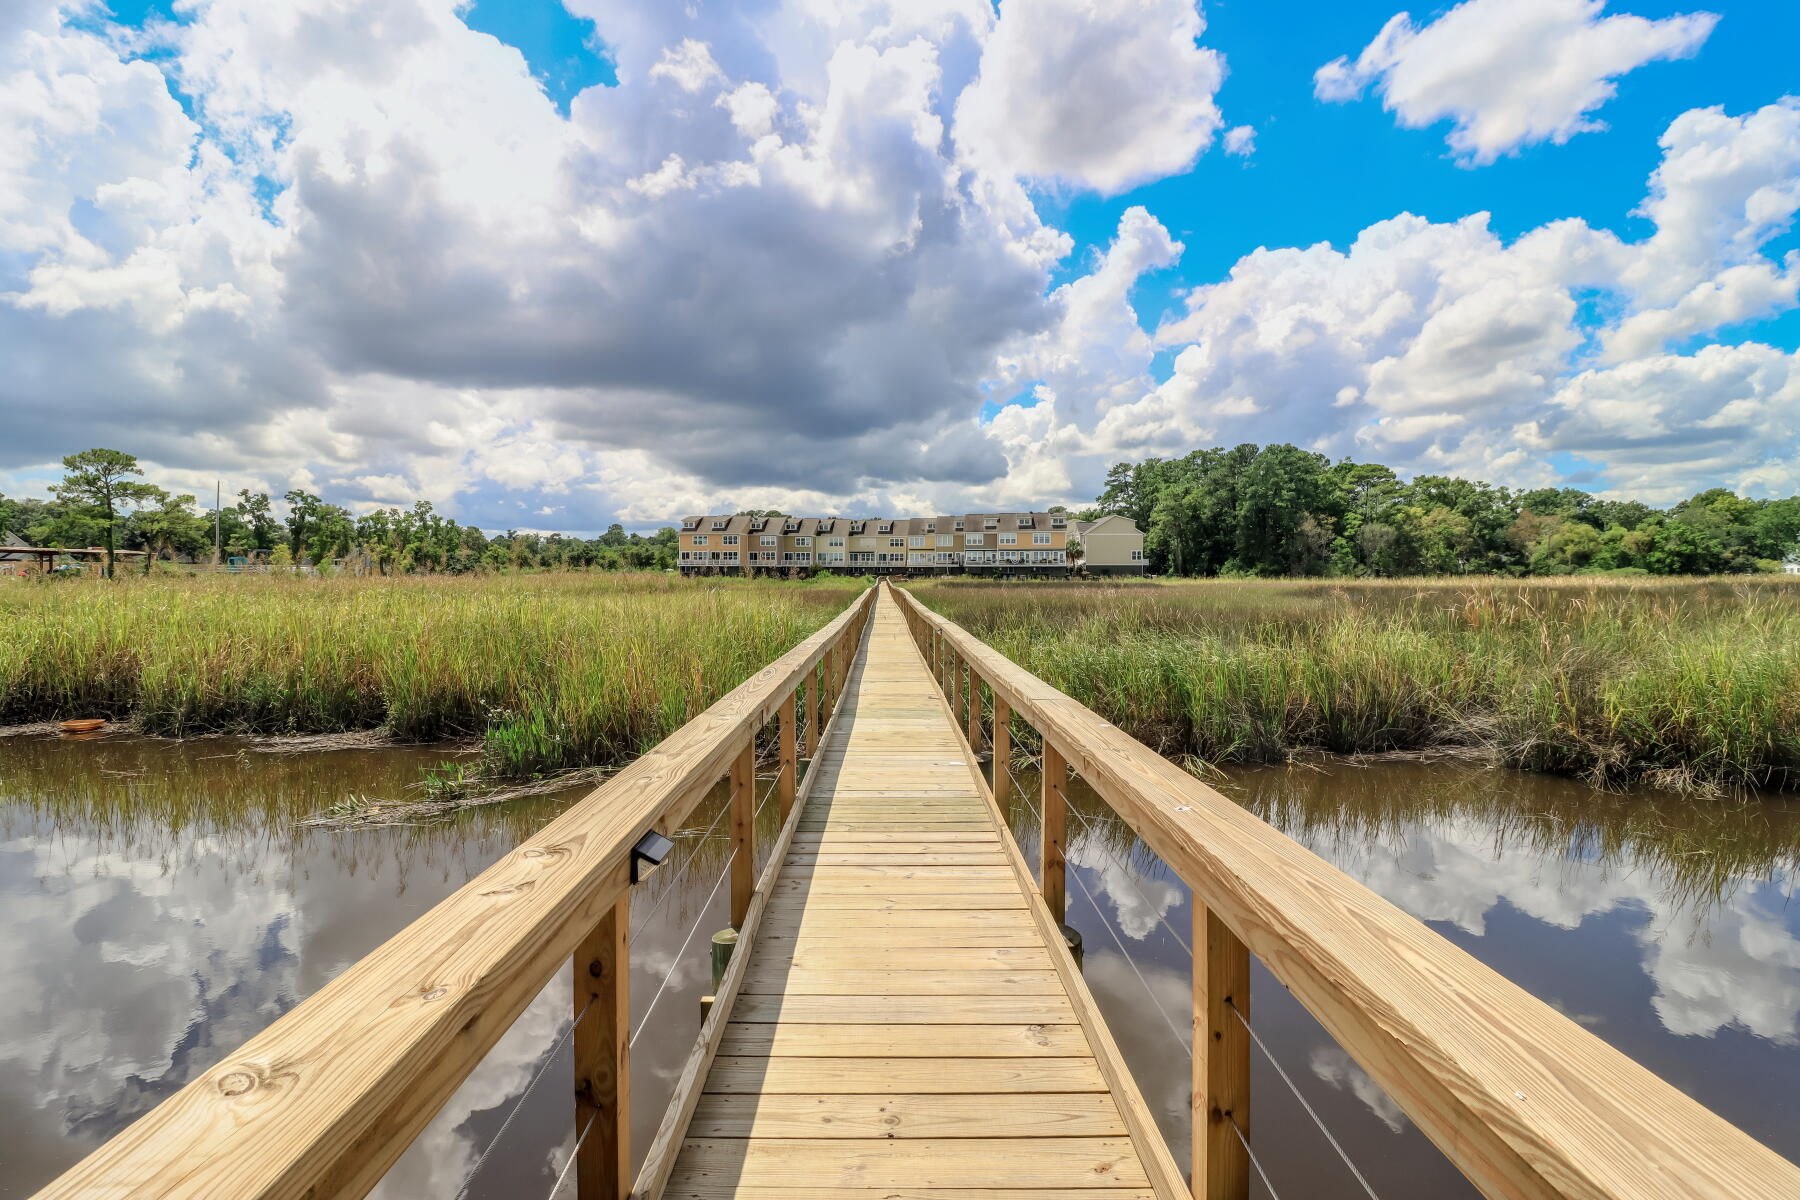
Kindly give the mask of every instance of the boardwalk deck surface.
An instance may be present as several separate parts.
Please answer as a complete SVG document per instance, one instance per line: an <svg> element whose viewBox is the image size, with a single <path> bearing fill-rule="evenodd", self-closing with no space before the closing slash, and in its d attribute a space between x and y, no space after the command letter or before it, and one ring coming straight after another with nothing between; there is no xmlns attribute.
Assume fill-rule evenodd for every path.
<svg viewBox="0 0 1800 1200"><path fill-rule="evenodd" d="M664 1194L669 1200L877 1200L1074 1200L1152 1200L1146 1169L1037 921L990 804L977 787L968 751L893 599L881 596L832 732L811 769L817 774L753 945L745 977Z"/></svg>

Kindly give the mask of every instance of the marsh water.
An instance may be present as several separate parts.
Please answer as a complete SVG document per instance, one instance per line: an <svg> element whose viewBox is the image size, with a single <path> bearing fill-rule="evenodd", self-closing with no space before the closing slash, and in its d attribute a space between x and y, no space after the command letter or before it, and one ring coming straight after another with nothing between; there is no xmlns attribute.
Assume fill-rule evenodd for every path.
<svg viewBox="0 0 1800 1200"><path fill-rule="evenodd" d="M450 821L354 830L299 829L296 818L351 797L403 797L443 747L269 755L228 739L182 743L107 736L99 739L0 738L0 1160L0 1196L26 1196L295 1005L562 810L574 794L475 809ZM1329 860L1783 1154L1800 1159L1800 806L1784 798L1701 800L1652 793L1608 794L1565 780L1445 763L1338 763L1231 772L1217 785ZM1069 918L1084 933L1087 977L1179 1157L1187 1144L1188 893L1098 801L1075 788ZM389 1197L546 1196L568 1158L572 1118L566 1086L569 982L554 979L381 1185ZM702 836L720 810L717 795L699 807L676 855L633 899L634 1139L642 1152L698 1025L698 997L709 988L706 935L725 924L722 836ZM1294 1000L1257 968L1251 1019L1270 1052L1385 1200L1474 1195L1442 1158ZM1266 1056L1253 1065L1254 1144L1279 1194L1325 1197L1363 1194ZM1035 844L1036 812L1023 800L1011 807L1021 845Z"/></svg>

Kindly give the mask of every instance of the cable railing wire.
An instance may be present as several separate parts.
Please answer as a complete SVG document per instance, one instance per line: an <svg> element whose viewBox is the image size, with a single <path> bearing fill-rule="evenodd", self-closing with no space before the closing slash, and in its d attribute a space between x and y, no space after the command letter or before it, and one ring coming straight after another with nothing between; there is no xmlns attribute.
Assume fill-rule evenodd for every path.
<svg viewBox="0 0 1800 1200"><path fill-rule="evenodd" d="M692 841L692 848L679 866L674 867L664 879L661 895L643 917L635 921L637 928L628 940L628 944L635 944L635 940L649 925L652 919L678 890L673 885L675 881L683 877L697 859L700 849L711 836L730 809L729 802L721 805L707 829ZM760 817L763 808L760 804L754 816ZM765 793L764 804L768 798Z"/></svg>
<svg viewBox="0 0 1800 1200"><path fill-rule="evenodd" d="M497 1131L490 1140L465 1178L454 1200L464 1200L493 1150L497 1147L533 1089L546 1073L593 1004L591 997L564 1029L547 1054L543 1056L531 1077L512 1105Z"/></svg>
<svg viewBox="0 0 1800 1200"><path fill-rule="evenodd" d="M1182 1050L1191 1052L1189 1041L1183 1036L1158 999L1138 965L1098 903L1087 888L1078 871L1070 871L1068 876L1077 886L1099 917L1100 922L1119 949L1126 962L1143 986L1148 997L1170 1031L1173 1038Z"/></svg>
<svg viewBox="0 0 1800 1200"><path fill-rule="evenodd" d="M1098 844L1101 852L1107 855L1124 874L1127 883L1144 903L1148 911L1155 913L1157 923L1162 926L1183 950L1191 956L1193 952L1187 941L1167 922L1159 908L1138 885L1135 873L1096 833L1096 826L1076 806L1068 805L1067 810L1078 818Z"/></svg>
<svg viewBox="0 0 1800 1200"><path fill-rule="evenodd" d="M1367 1195L1372 1200L1380 1200L1377 1194L1310 1104L1238 1007L1227 998L1226 1005L1238 1019L1256 1045L1274 1068Z"/></svg>
<svg viewBox="0 0 1800 1200"><path fill-rule="evenodd" d="M1273 1185L1265 1168L1251 1146L1249 1141L1235 1120L1228 1119L1228 1123L1245 1151L1246 1155L1261 1179L1272 1200L1279 1200L1279 1194ZM1195 1131L1195 1136L1199 1136L1199 1131Z"/></svg>
<svg viewBox="0 0 1800 1200"><path fill-rule="evenodd" d="M696 932L704 921L719 890L732 871L733 860L728 858L724 869L715 881L706 899L701 905L681 944L672 960L669 968L639 1023L632 1033L627 1048L634 1046L646 1027L658 1003L668 988ZM777 776L752 816L759 815L772 796L779 781Z"/></svg>
<svg viewBox="0 0 1800 1200"><path fill-rule="evenodd" d="M564 1165L545 1200L554 1200L559 1193L578 1159L579 1150L586 1139L600 1113L597 1109L590 1115L587 1123L579 1133L568 1160Z"/></svg>

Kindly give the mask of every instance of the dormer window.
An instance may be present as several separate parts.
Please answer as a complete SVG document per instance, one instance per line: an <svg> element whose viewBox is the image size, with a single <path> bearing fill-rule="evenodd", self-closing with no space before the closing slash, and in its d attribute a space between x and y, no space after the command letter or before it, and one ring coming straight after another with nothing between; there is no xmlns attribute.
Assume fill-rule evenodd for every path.
<svg viewBox="0 0 1800 1200"><path fill-rule="evenodd" d="M1053 515L1051 521L1053 527L1063 527L1066 523L1066 517L1059 515Z"/></svg>
<svg viewBox="0 0 1800 1200"><path fill-rule="evenodd" d="M862 533L866 523L865 521L852 521L850 525L850 533L854 535Z"/></svg>
<svg viewBox="0 0 1800 1200"><path fill-rule="evenodd" d="M893 522L889 521L884 521L879 524L878 532L882 534L887 534L892 532L893 528Z"/></svg>
<svg viewBox="0 0 1800 1200"><path fill-rule="evenodd" d="M765 527L767 523L767 518L753 518L750 523L750 531L754 533L760 533Z"/></svg>
<svg viewBox="0 0 1800 1200"><path fill-rule="evenodd" d="M998 518L985 518L983 522L983 528L986 530L996 530L998 526Z"/></svg>
<svg viewBox="0 0 1800 1200"><path fill-rule="evenodd" d="M784 523L784 533L792 533L798 530L800 523L799 521L790 519Z"/></svg>
<svg viewBox="0 0 1800 1200"><path fill-rule="evenodd" d="M965 522L959 519L954 522L954 532L962 532L965 527Z"/></svg>
<svg viewBox="0 0 1800 1200"><path fill-rule="evenodd" d="M835 519L827 518L819 520L818 529L820 533L826 533L830 532L833 526Z"/></svg>
<svg viewBox="0 0 1800 1200"><path fill-rule="evenodd" d="M1018 524L1021 529L1028 529L1033 527L1034 523L1034 517L1030 516L1024 516L1019 519Z"/></svg>
<svg viewBox="0 0 1800 1200"><path fill-rule="evenodd" d="M698 528L700 522L700 518L688 518L683 520L683 530L690 532Z"/></svg>
<svg viewBox="0 0 1800 1200"><path fill-rule="evenodd" d="M721 531L727 528L729 518L722 518L713 520L711 527L714 531Z"/></svg>

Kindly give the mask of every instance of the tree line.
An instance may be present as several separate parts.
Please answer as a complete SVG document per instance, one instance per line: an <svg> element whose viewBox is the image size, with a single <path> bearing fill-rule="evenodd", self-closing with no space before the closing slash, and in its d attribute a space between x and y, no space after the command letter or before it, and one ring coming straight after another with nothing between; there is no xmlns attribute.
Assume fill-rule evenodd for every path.
<svg viewBox="0 0 1800 1200"><path fill-rule="evenodd" d="M240 489L236 503L200 509L194 495L173 493L143 481L136 457L116 450L93 449L63 458L65 473L48 500L0 496L0 534L12 533L30 545L144 550L154 558L210 561L216 544L224 556L249 558L276 567L349 562L383 574L534 568L657 569L673 567L676 557L675 529L666 527L649 536L627 532L617 523L593 539L510 530L494 536L438 514L429 501L417 501L410 509L388 508L358 514L301 489L285 492L286 515L278 517L270 494Z"/></svg>
<svg viewBox="0 0 1800 1200"><path fill-rule="evenodd" d="M1150 572L1195 576L1390 576L1465 574L1549 575L1591 573L1670 575L1775 572L1800 554L1800 497L1752 501L1723 488L1708 489L1664 510L1631 500L1602 499L1573 487L1516 490L1451 476L1425 474L1405 481L1383 464L1338 461L1288 445L1242 445L1112 466L1094 511L1129 516L1144 533Z"/></svg>

